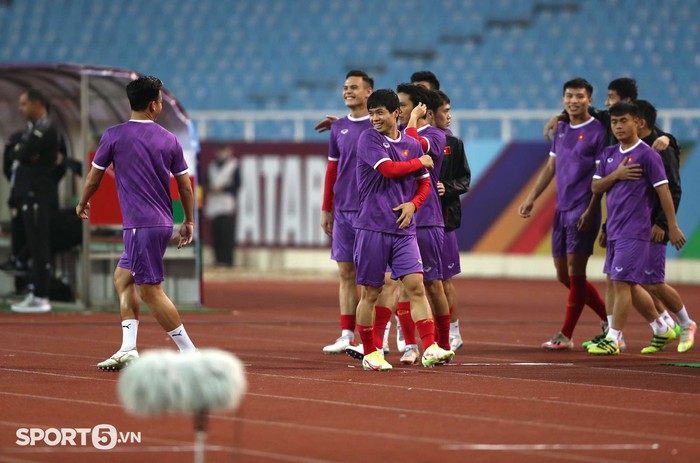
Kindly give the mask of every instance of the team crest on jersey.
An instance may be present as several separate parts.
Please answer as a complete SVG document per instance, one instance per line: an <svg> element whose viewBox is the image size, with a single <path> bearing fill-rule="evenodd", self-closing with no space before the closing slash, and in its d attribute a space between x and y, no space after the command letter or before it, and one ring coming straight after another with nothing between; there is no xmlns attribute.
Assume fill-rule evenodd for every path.
<svg viewBox="0 0 700 463"><path fill-rule="evenodd" d="M633 161L633 159L630 155L629 157L627 157L626 161L629 163Z"/></svg>
<svg viewBox="0 0 700 463"><path fill-rule="evenodd" d="M348 133L348 129L342 129L341 132L341 134L345 134Z"/></svg>
<svg viewBox="0 0 700 463"><path fill-rule="evenodd" d="M579 140L581 140L585 139L585 134L579 134L578 137Z"/></svg>
<svg viewBox="0 0 700 463"><path fill-rule="evenodd" d="M446 157L446 155L451 155L451 147L449 146L445 146L443 153Z"/></svg>
<svg viewBox="0 0 700 463"><path fill-rule="evenodd" d="M389 143L385 142L384 141L383 145L385 148L389 148L390 147Z"/></svg>
<svg viewBox="0 0 700 463"><path fill-rule="evenodd" d="M408 157L409 155L409 151L408 149L404 149L403 151L402 149L402 154L404 157Z"/></svg>

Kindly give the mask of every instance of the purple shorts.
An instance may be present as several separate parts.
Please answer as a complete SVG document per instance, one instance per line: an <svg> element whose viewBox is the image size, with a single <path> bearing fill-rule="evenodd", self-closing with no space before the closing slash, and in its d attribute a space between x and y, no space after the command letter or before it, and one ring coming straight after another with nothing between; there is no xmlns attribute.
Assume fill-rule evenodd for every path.
<svg viewBox="0 0 700 463"><path fill-rule="evenodd" d="M334 211L333 231L333 235L331 247L331 259L337 262L353 262L353 249L356 231L353 227L354 220L358 212L350 211L345 212L341 211Z"/></svg>
<svg viewBox="0 0 700 463"><path fill-rule="evenodd" d="M123 229L124 252L116 266L132 271L131 272L137 285L161 283L164 279L164 266L163 259L167 246L173 234L173 227L149 227L145 228Z"/></svg>
<svg viewBox="0 0 700 463"><path fill-rule="evenodd" d="M415 235L396 235L387 233L357 229L354 250L354 262L356 269L356 283L360 285L379 287L384 285L384 278L387 265L391 267L392 273L392 278L397 279L410 274L423 273L423 266Z"/></svg>
<svg viewBox="0 0 700 463"><path fill-rule="evenodd" d="M423 263L423 281L443 280L443 264L442 260L444 240L444 228L440 227L417 227L416 234L419 249Z"/></svg>
<svg viewBox="0 0 700 463"><path fill-rule="evenodd" d="M604 268L604 273L609 274L612 281L622 281L641 284L645 284L645 275L644 268L647 258L649 246L649 241L633 239L619 239L614 241L608 241L606 249L607 253Z"/></svg>
<svg viewBox="0 0 700 463"><path fill-rule="evenodd" d="M577 226L578 220L586 209L589 204L584 204L569 211L555 211L551 238L552 256L556 258L566 257L567 254L577 254L592 255L600 226L601 218L600 213L598 214L592 230L587 232L582 232L578 231Z"/></svg>
<svg viewBox="0 0 700 463"><path fill-rule="evenodd" d="M666 248L667 248L666 244L662 243L649 242L648 254L644 268L644 284L661 284L665 282Z"/></svg>
<svg viewBox="0 0 700 463"><path fill-rule="evenodd" d="M444 239L442 260L443 266L443 280L447 280L460 273L461 273L460 257L458 244L455 230L444 233Z"/></svg>

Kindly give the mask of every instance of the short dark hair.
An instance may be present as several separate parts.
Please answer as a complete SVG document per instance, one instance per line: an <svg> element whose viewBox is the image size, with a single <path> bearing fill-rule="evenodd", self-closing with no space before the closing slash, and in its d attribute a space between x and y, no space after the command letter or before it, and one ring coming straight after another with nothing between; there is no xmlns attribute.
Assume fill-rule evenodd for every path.
<svg viewBox="0 0 700 463"><path fill-rule="evenodd" d="M640 116L639 111L637 106L632 103L624 102L617 102L609 108L609 113L611 117L619 117L628 114L635 118L639 118Z"/></svg>
<svg viewBox="0 0 700 463"><path fill-rule="evenodd" d="M367 103L368 110L384 107L390 112L393 112L399 109L399 100L397 95L392 89L380 89L373 92L369 97Z"/></svg>
<svg viewBox="0 0 700 463"><path fill-rule="evenodd" d="M427 69L422 71L418 71L413 73L410 78L411 83L422 82L428 82L431 86L431 90L440 90L440 83L435 74Z"/></svg>
<svg viewBox="0 0 700 463"><path fill-rule="evenodd" d="M634 104L637 108L639 112L640 117L645 120L647 127L652 131L656 123L657 115L657 110L649 101L640 99L641 100L635 100Z"/></svg>
<svg viewBox="0 0 700 463"><path fill-rule="evenodd" d="M26 94L29 101L41 103L44 107L48 109L49 104L47 99L40 91L33 88L29 88L21 92Z"/></svg>
<svg viewBox="0 0 700 463"><path fill-rule="evenodd" d="M575 89L584 88L587 92L589 96L593 97L593 86L585 79L580 77L576 77L564 83L563 88L563 94L565 94L567 89Z"/></svg>
<svg viewBox="0 0 700 463"><path fill-rule="evenodd" d="M630 78L626 77L622 77L614 80L610 82L608 86L608 90L614 90L618 95L621 99L625 99L629 98L631 101L635 101L638 96L638 89L637 84L635 79Z"/></svg>
<svg viewBox="0 0 700 463"><path fill-rule="evenodd" d="M428 106L428 109L438 109L435 106L437 97L431 98L430 91L421 86L410 83L402 83L397 86L396 93L403 93L407 94L414 107L422 102Z"/></svg>
<svg viewBox="0 0 700 463"><path fill-rule="evenodd" d="M152 76L142 76L132 81L125 87L132 111L144 111L152 101L158 101L159 93L163 85L161 80Z"/></svg>
<svg viewBox="0 0 700 463"><path fill-rule="evenodd" d="M446 104L450 104L451 102L450 98L449 97L446 93L441 90L437 90L436 92L441 101L441 106Z"/></svg>
<svg viewBox="0 0 700 463"><path fill-rule="evenodd" d="M375 87L374 86L374 79L369 76L368 74L363 71L359 70L352 70L347 73L346 78L346 79L350 77L361 77L364 83L371 88Z"/></svg>

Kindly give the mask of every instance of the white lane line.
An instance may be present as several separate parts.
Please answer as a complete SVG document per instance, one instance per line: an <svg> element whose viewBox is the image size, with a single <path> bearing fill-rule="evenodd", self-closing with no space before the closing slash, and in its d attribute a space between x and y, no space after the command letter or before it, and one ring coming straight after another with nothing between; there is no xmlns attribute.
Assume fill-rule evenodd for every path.
<svg viewBox="0 0 700 463"><path fill-rule="evenodd" d="M451 363L446 366L577 366L573 363L562 363L540 362L497 362L489 363L475 362L470 363Z"/></svg>
<svg viewBox="0 0 700 463"><path fill-rule="evenodd" d="M511 451L556 450L590 450L594 451L605 450L658 450L661 446L657 443L652 444L456 444L444 445L440 448L444 450L475 450L498 451Z"/></svg>

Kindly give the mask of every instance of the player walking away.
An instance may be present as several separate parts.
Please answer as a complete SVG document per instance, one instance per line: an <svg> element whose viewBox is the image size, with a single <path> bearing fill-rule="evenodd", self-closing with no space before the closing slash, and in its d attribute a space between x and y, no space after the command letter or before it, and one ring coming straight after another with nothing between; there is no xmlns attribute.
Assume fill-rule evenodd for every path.
<svg viewBox="0 0 700 463"><path fill-rule="evenodd" d="M354 340L354 333L356 324L357 288L355 283L356 275L353 259L353 245L355 238L355 231L353 225L359 206L356 176L356 154L357 144L360 134L371 127L367 109L367 100L373 90L373 80L363 71L354 70L348 73L343 87L343 100L350 110L350 114L336 121L331 128L329 147L328 164L324 187L324 197L321 216L321 226L325 233L332 239L331 258L337 262L340 277L339 296L341 335L335 342L322 348L325 354L341 354Z"/></svg>
<svg viewBox="0 0 700 463"><path fill-rule="evenodd" d="M601 195L592 195L591 190L591 178L595 170L595 160L605 145L606 128L588 113L588 109L592 101L593 86L583 78L574 78L563 85L563 105L569 117L569 122L559 122L557 134L552 143L549 160L538 178L535 187L518 209L522 218L530 217L534 203L554 177L556 180L557 194L552 236L552 252L558 280L570 289L565 318L561 331L541 346L546 350L573 349L572 335L585 304L589 305L602 321L606 321L605 305L594 286L586 280L586 267L594 246L601 220L600 203Z"/></svg>
<svg viewBox="0 0 700 463"><path fill-rule="evenodd" d="M611 127L620 144L606 148L600 156L597 170L592 183L592 189L595 194L607 193L606 203L608 212L607 229L607 252L604 272L611 276L614 298L613 319L606 338L588 348L588 353L596 355L616 355L620 353L619 340L621 332L627 320L630 305L634 306L651 325L654 332L653 346L661 348L676 338L676 333L656 312L652 298L641 286L645 281L645 266L649 249L651 214L654 194L658 195L661 207L667 219L669 240L678 249L685 244L685 238L676 221L674 206L662 160L659 155L638 137L639 113L636 105L619 102L610 107Z"/></svg>
<svg viewBox="0 0 700 463"><path fill-rule="evenodd" d="M384 276L387 265L391 268L395 279L401 280L409 296L424 349L422 360L423 366L431 366L449 361L455 353L440 348L435 342L433 320L423 286L421 258L416 239L416 226L413 216L427 198L430 187L429 173L424 169L433 167L432 157L423 154L419 141L399 133L397 125L399 110L398 96L391 90L383 89L375 92L368 98L368 110L374 130L367 130L359 137L357 155L357 177L360 205L355 222L356 236L354 247L354 260L357 273L357 284L361 285L361 295L357 310L357 326L364 349L363 367L367 370L384 371L392 369L380 350L376 349L373 333L374 307L384 282Z"/></svg>
<svg viewBox="0 0 700 463"><path fill-rule="evenodd" d="M132 112L128 122L107 129L101 138L76 211L81 219L88 219L90 208L89 200L97 190L106 169L113 163L123 221L124 251L114 273L114 283L119 297L122 332L122 345L114 355L96 366L103 370L120 370L138 356L137 341L140 305L139 294L161 325L182 352L196 350L185 329L175 306L163 291L164 270L163 257L173 232L172 201L169 188L171 172L175 177L186 219L179 229L178 249L188 244L193 240L193 193L182 149L175 135L155 123L162 110L162 82L155 77L145 76L128 83L126 90Z"/></svg>

